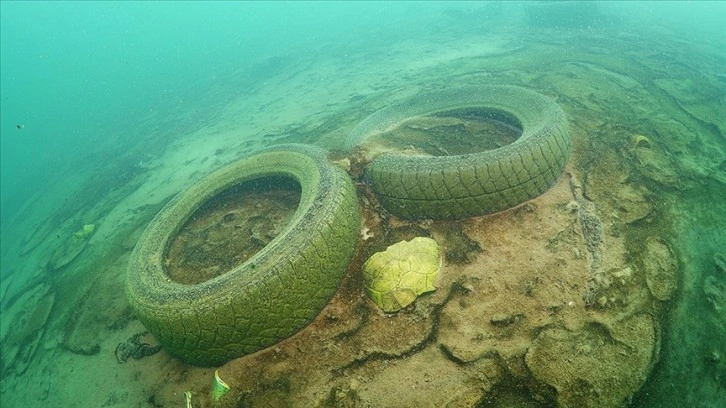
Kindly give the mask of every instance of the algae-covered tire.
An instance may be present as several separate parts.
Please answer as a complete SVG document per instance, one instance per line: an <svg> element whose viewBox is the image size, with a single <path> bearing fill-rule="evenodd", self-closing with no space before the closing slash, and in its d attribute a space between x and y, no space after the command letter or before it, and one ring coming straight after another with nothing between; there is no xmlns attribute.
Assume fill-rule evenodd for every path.
<svg viewBox="0 0 726 408"><path fill-rule="evenodd" d="M402 103L382 109L364 120L350 133L347 143L349 147L361 144L368 136L390 130L410 118L458 108L484 108L515 118L521 126L522 135L512 143L496 149L453 156L416 156L390 152L376 158L366 167L366 175L372 188L385 208L394 215L408 219L458 219L501 211L536 197L548 189L561 174L569 156L571 143L566 116L555 102L538 93L516 86L491 85L487 86L457 88L418 95Z"/></svg>
<svg viewBox="0 0 726 408"><path fill-rule="evenodd" d="M129 261L126 285L127 296L136 315L149 331L155 335L167 351L194 365L215 366L242 355L264 348L290 336L312 321L337 290L356 246L360 232L360 211L354 187L346 172L330 164L324 151L306 145L283 145L262 151L217 170L171 200L150 223L137 244ZM165 254L173 237L202 204L231 187L265 177L289 177L298 183L301 190L300 201L290 223L261 250L228 272L198 284L182 284L171 280L165 270Z"/></svg>

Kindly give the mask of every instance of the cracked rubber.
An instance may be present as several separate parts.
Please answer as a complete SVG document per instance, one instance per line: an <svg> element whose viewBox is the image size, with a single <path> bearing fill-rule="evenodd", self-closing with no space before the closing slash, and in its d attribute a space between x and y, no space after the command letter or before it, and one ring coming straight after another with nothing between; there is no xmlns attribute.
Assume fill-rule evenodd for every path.
<svg viewBox="0 0 726 408"><path fill-rule="evenodd" d="M234 358L262 349L290 336L311 322L336 292L355 249L360 233L360 210L353 184L345 171L329 164L325 151L306 145L283 145L262 151L217 170L171 200L150 223L135 248L129 261L126 285L127 296L136 315L148 330L154 334L167 351L194 365L203 366L218 366ZM172 281L165 272L164 259L171 240L189 218L206 201L228 188L247 181L270 176L285 176L296 180L302 188L300 202L291 222L266 247L232 270L202 283L187 285Z"/></svg>
<svg viewBox="0 0 726 408"><path fill-rule="evenodd" d="M397 153L386 153L374 159L366 168L366 177L384 207L391 213L401 218L443 220L460 219L504 210L536 197L551 187L561 174L569 156L571 144L566 115L555 102L538 93L516 86L491 85L487 86L456 88L418 95L401 103L378 111L361 122L349 135L347 142L348 148L361 144L369 136L390 130L410 118L452 109L478 107L505 112L515 117L521 123L522 135L511 144L492 150L454 156L416 156Z"/></svg>

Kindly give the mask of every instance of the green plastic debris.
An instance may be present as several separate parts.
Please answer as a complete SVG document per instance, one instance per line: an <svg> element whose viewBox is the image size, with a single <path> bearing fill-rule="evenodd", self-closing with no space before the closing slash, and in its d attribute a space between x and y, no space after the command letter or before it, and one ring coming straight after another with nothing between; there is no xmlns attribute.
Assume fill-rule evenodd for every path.
<svg viewBox="0 0 726 408"><path fill-rule="evenodd" d="M193 406L192 399L193 395L192 391L187 391L184 393L185 403L185 408L193 408Z"/></svg>
<svg viewBox="0 0 726 408"><path fill-rule="evenodd" d="M216 402L220 400L230 389L229 385L220 378L219 374L219 370L215 370L214 377L212 392L212 399Z"/></svg>
<svg viewBox="0 0 726 408"><path fill-rule="evenodd" d="M79 241L86 239L92 235L95 230L95 224L86 224L79 230L73 233L73 239Z"/></svg>
<svg viewBox="0 0 726 408"><path fill-rule="evenodd" d="M373 254L363 266L366 290L367 295L385 312L389 313L396 312L412 303L421 294L435 290L434 281L441 267L442 261L440 247L436 241L430 238L418 237L408 241L402 241L390 246L384 251Z"/></svg>

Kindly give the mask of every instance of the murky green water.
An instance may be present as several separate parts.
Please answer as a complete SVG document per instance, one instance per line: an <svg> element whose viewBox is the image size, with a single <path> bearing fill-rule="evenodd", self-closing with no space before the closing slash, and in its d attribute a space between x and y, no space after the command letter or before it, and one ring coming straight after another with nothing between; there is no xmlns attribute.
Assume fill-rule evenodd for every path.
<svg viewBox="0 0 726 408"><path fill-rule="evenodd" d="M286 142L313 143L331 150L362 186L365 182L355 157L343 147L350 131L373 112L428 91L485 84L518 85L544 94L562 107L568 118L573 147L567 170L583 182L582 200L593 203L605 232L605 260L634 272L627 305L607 298L571 299L589 318L645 306L656 323L656 348L642 378L625 378L638 386L620 402L633 407L726 406L726 193L726 2L418 3L151 3L1 2L0 201L1 253L0 298L2 356L0 398L3 406L181 406L184 392L193 390L195 404L208 407L213 370L196 368L156 348L156 340L132 314L123 289L129 255L148 223L170 198L213 170L264 146ZM566 392L525 364L526 345L507 360L503 349L463 362L464 351L450 351L453 334L442 324L454 300L463 303L468 281L454 278L414 309L387 320L376 315L361 295L361 278L350 271L340 295L300 339L226 364L220 370L232 387L231 396L216 405L381 406L392 400L411 406L436 388L442 399L428 398L428 404L460 406L562 406ZM520 231L528 210L446 224L388 223L358 188L372 231L363 230L360 255L386 248L369 233L404 239L423 234L471 249L460 263L448 262L449 275L476 276L471 265L497 251L481 228L512 222L501 238ZM460 116L419 118L409 123L411 145L425 139L431 154L465 154L474 147L460 135L494 128L498 136L484 144L488 150L512 142L507 129ZM659 300L643 259L657 239L677 257L677 290ZM532 278L510 299L565 288L584 294L587 284ZM598 385L581 376L582 402L588 406L610 406ZM534 203L543 226L563 213L545 211L564 189L553 188ZM403 392L394 385L396 366L415 368L400 382L415 391ZM423 360L442 365L441 378L429 378ZM399 349L390 332L376 330L390 323L401 334ZM573 264L583 260L563 251L551 256ZM485 334L468 337L469 344L482 344ZM593 372L608 366L593 356ZM522 317L494 319L517 325ZM574 350L590 354L589 345Z"/></svg>

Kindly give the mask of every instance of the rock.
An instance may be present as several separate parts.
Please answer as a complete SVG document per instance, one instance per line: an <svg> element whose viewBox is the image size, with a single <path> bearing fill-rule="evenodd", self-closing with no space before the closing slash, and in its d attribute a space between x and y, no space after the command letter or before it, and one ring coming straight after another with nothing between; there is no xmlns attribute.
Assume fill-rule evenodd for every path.
<svg viewBox="0 0 726 408"><path fill-rule="evenodd" d="M667 301L673 296L677 289L677 283L678 265L677 260L670 247L665 241L657 237L651 237L646 240L646 247L642 256L643 267L644 267L647 285L652 295L657 299L663 301Z"/></svg>
<svg viewBox="0 0 726 408"><path fill-rule="evenodd" d="M536 330L532 320L525 319L525 314L519 309L510 309L502 307L502 299L482 290L462 295L458 301L450 301L442 311L439 328L439 346L446 357L457 363L472 363L496 355L504 359L521 359L531 341L531 333Z"/></svg>
<svg viewBox="0 0 726 408"><path fill-rule="evenodd" d="M503 327L511 325L516 323L520 321L524 316L523 314L519 313L514 313L512 314L496 314L491 317L490 321L492 325L499 327Z"/></svg>
<svg viewBox="0 0 726 408"><path fill-rule="evenodd" d="M49 264L52 270L57 270L67 265L75 259L84 249L88 242L88 238L76 238L74 235L72 238L64 239L56 249L51 256Z"/></svg>
<svg viewBox="0 0 726 408"><path fill-rule="evenodd" d="M54 223L46 221L45 222L41 222L37 224L35 228L26 238L21 245L21 255L26 255L34 249L43 242L53 229Z"/></svg>
<svg viewBox="0 0 726 408"><path fill-rule="evenodd" d="M472 262L478 254L482 252L482 248L478 242L472 239L465 233L462 225L454 223L451 227L442 229L445 235L444 248L446 262L448 263L459 265L467 264Z"/></svg>
<svg viewBox="0 0 726 408"><path fill-rule="evenodd" d="M533 343L526 355L525 360L527 366L537 380L555 388L558 407L621 407L642 386L651 368L656 353L657 335L654 322L649 315L641 314L610 325L599 322L589 322L582 331L571 331L559 328L549 328L542 331Z"/></svg>
<svg viewBox="0 0 726 408"><path fill-rule="evenodd" d="M712 275L704 280L703 290L707 300L716 312L721 312L726 311L726 282L723 281Z"/></svg>
<svg viewBox="0 0 726 408"><path fill-rule="evenodd" d="M48 284L41 284L32 288L15 302L8 310L3 312L2 352L3 356L0 372L4 373L8 370L13 369L17 375L23 374L31 362L45 329L45 325L55 300L55 296Z"/></svg>
<svg viewBox="0 0 726 408"><path fill-rule="evenodd" d="M587 249L591 256L591 272L597 272L602 261L602 256L604 241L604 229L595 204L583 195L583 188L581 183L572 173L570 176L570 185L573 196L578 204L577 209L577 213L582 233Z"/></svg>
<svg viewBox="0 0 726 408"><path fill-rule="evenodd" d="M653 213L654 207L646 198L648 192L643 186L635 186L629 183L624 183L612 192L617 198L617 207L619 216L621 221L627 224L631 224L646 218Z"/></svg>
<svg viewBox="0 0 726 408"><path fill-rule="evenodd" d="M714 262L718 271L720 272L720 274L726 275L726 258L724 255L720 254L715 254L714 257Z"/></svg>
<svg viewBox="0 0 726 408"><path fill-rule="evenodd" d="M713 308L716 313L726 313L726 259L721 255L717 253L714 257L714 261L718 273L715 275L710 275L705 278L703 286L703 289L706 299Z"/></svg>
<svg viewBox="0 0 726 408"><path fill-rule="evenodd" d="M657 183L674 188L680 189L684 189L684 185L686 184L678 173L678 164L666 154L660 146L646 149L642 148L635 149L634 154L638 164L637 168L644 176Z"/></svg>
<svg viewBox="0 0 726 408"><path fill-rule="evenodd" d="M121 245L123 249L128 250L132 250L135 246L142 234L146 228L146 223L139 226L125 238Z"/></svg>
<svg viewBox="0 0 726 408"><path fill-rule="evenodd" d="M108 330L113 330L126 325L130 319L128 303L123 296L113 296L119 289L115 281L98 279L77 302L68 308L73 310L65 325L65 329L61 345L67 350L80 355L94 355L99 353L101 344L108 334ZM101 308L94 305L104 304Z"/></svg>

